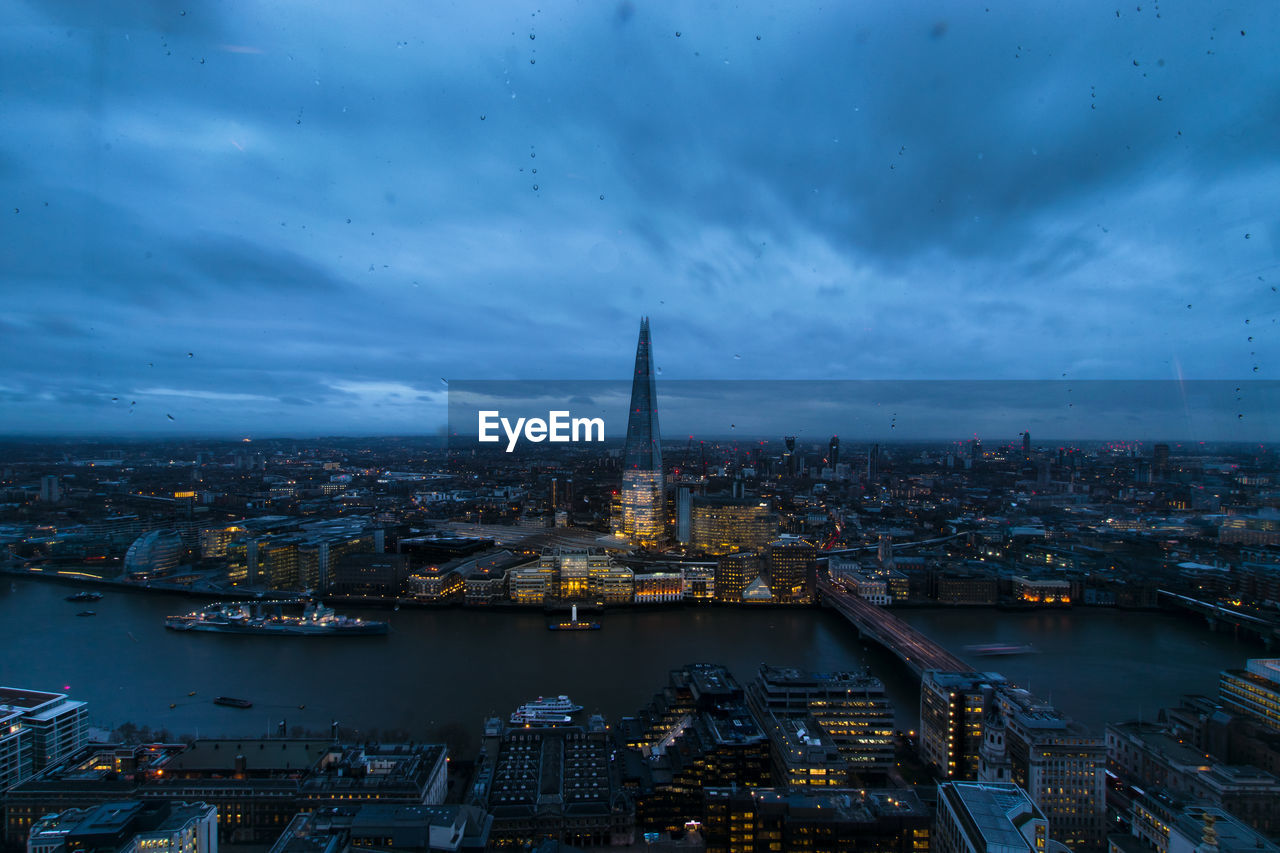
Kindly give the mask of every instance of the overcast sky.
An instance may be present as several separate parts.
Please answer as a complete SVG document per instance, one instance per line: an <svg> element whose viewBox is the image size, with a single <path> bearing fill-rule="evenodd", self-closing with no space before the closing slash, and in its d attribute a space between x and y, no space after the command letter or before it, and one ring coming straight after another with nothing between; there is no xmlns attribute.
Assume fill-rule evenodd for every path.
<svg viewBox="0 0 1280 853"><path fill-rule="evenodd" d="M0 297L0 433L315 434L436 432L444 422L446 379L628 378L640 316L651 316L655 359L664 379L1278 379L1280 296L1280 3L1037 3L553 3L201 3L10 0L0 12ZM1237 419L1242 438L1267 438L1255 420Z"/></svg>

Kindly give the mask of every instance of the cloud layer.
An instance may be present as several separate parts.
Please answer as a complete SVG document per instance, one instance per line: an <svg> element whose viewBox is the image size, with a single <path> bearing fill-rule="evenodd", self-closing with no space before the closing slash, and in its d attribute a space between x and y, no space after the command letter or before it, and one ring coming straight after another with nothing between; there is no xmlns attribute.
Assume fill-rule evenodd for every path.
<svg viewBox="0 0 1280 853"><path fill-rule="evenodd" d="M1275 377L1280 179L1274 124L1280 101L1274 58L1280 11L1274 3L1177 6L888 5L488 4L240 4L228 9L122 2L29 2L10 10L0 37L6 121L0 128L0 294L0 433L432 433L444 423L442 378L616 378L629 376L638 316L651 316L656 357L665 378L1248 379Z"/></svg>

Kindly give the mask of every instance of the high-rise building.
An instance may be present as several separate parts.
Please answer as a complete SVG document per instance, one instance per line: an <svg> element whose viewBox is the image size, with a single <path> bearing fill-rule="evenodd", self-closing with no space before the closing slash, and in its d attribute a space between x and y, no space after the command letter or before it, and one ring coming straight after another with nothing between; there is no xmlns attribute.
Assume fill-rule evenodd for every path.
<svg viewBox="0 0 1280 853"><path fill-rule="evenodd" d="M878 443L872 445L868 451L866 477L868 486L874 483L879 479L880 448Z"/></svg>
<svg viewBox="0 0 1280 853"><path fill-rule="evenodd" d="M932 853L1045 853L1049 848L1049 826L1045 816L1023 790L1012 784L952 782L939 784Z"/></svg>
<svg viewBox="0 0 1280 853"><path fill-rule="evenodd" d="M1029 431L1025 431L1022 436L1022 448L1024 457L1029 458L1031 453L1031 440Z"/></svg>
<svg viewBox="0 0 1280 853"><path fill-rule="evenodd" d="M40 502L56 503L61 500L60 478L56 475L47 475L40 478Z"/></svg>
<svg viewBox="0 0 1280 853"><path fill-rule="evenodd" d="M834 435L830 438L827 465L834 470L839 463L839 440L838 436Z"/></svg>
<svg viewBox="0 0 1280 853"><path fill-rule="evenodd" d="M922 678L919 740L922 760L935 767L942 779L975 781L979 778L980 750L983 744L983 725L986 712L993 699L994 687L1004 684L1004 678L996 673L925 671Z"/></svg>
<svg viewBox="0 0 1280 853"><path fill-rule="evenodd" d="M618 535L642 547L656 546L663 541L665 524L664 480L657 409L656 384L648 318L642 318L637 347L631 399L625 444L620 525Z"/></svg>
<svg viewBox="0 0 1280 853"><path fill-rule="evenodd" d="M787 477L795 477L797 472L797 461L795 449L796 441L796 436L784 436L785 451L783 457L785 473Z"/></svg>
<svg viewBox="0 0 1280 853"><path fill-rule="evenodd" d="M1170 449L1168 444L1162 443L1154 444L1152 464L1153 474L1157 477L1162 477L1168 473L1169 465Z"/></svg>

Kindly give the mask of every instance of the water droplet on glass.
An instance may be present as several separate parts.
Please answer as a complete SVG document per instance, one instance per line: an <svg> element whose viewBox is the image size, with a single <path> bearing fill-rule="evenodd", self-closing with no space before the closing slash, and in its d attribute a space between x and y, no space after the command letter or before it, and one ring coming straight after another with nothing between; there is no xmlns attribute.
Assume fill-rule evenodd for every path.
<svg viewBox="0 0 1280 853"><path fill-rule="evenodd" d="M682 33L680 31L676 31L676 34L675 32L676 37L681 37Z"/></svg>
<svg viewBox="0 0 1280 853"><path fill-rule="evenodd" d="M599 196L599 200L604 200L605 198L604 194L600 194Z"/></svg>
<svg viewBox="0 0 1280 853"><path fill-rule="evenodd" d="M536 153L535 151L531 151L530 156L532 158L536 158Z"/></svg>
<svg viewBox="0 0 1280 853"><path fill-rule="evenodd" d="M757 35L756 38L757 41L759 41L761 40L761 36L759 35Z"/></svg>
<svg viewBox="0 0 1280 853"><path fill-rule="evenodd" d="M174 416L170 414L168 414L166 415L169 420L175 420Z"/></svg>
<svg viewBox="0 0 1280 853"><path fill-rule="evenodd" d="M531 173L535 174L537 173L537 169L535 168L533 169L531 169Z"/></svg>
<svg viewBox="0 0 1280 853"><path fill-rule="evenodd" d="M733 358L735 359L739 359L740 361L741 357L740 354L734 354Z"/></svg>
<svg viewBox="0 0 1280 853"><path fill-rule="evenodd" d="M1251 239L1251 233L1246 233L1244 236L1245 239Z"/></svg>
<svg viewBox="0 0 1280 853"><path fill-rule="evenodd" d="M534 33L530 33L529 35L529 39L534 41L536 37Z"/></svg>
<svg viewBox="0 0 1280 853"><path fill-rule="evenodd" d="M482 114L479 118L482 121L486 120L486 116Z"/></svg>
<svg viewBox="0 0 1280 853"><path fill-rule="evenodd" d="M533 184L532 186L533 190L537 191L539 189L539 185L537 184Z"/></svg>
<svg viewBox="0 0 1280 853"><path fill-rule="evenodd" d="M188 358L193 358L193 352L188 352L187 354Z"/></svg>
<svg viewBox="0 0 1280 853"><path fill-rule="evenodd" d="M656 369L656 373L660 374L662 373L662 369L661 367L657 367Z"/></svg>
<svg viewBox="0 0 1280 853"><path fill-rule="evenodd" d="M529 61L530 63L531 64L536 64L536 59L532 58L531 57Z"/></svg>

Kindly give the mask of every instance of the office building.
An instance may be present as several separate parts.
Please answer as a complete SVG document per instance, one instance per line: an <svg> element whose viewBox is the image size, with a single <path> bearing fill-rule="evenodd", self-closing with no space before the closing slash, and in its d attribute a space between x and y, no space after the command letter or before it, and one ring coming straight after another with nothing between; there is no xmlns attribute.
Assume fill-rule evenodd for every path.
<svg viewBox="0 0 1280 853"><path fill-rule="evenodd" d="M489 834L493 819L480 808L466 805L372 805L344 806L295 815L268 853L344 853L371 848L392 849L399 851L482 851L488 848Z"/></svg>
<svg viewBox="0 0 1280 853"><path fill-rule="evenodd" d="M488 841L495 848L529 846L547 839L574 846L628 845L634 842L635 810L628 794L620 788L610 757L611 745L604 719L596 715L584 726L507 727L496 717L485 722L481 752L467 804L485 810L492 818Z"/></svg>
<svg viewBox="0 0 1280 853"><path fill-rule="evenodd" d="M979 775L984 719L996 687L1004 684L1004 677L994 673L929 671L922 675L919 738L921 756L925 763L932 766L942 779L976 781Z"/></svg>
<svg viewBox="0 0 1280 853"><path fill-rule="evenodd" d="M271 844L297 812L368 803L426 805L443 803L447 784L447 754L443 744L341 744L329 739L266 738L262 739L200 739L191 744L90 744L5 793L5 844L22 844L32 826L47 813L131 800L197 799L218 808L217 832L220 844Z"/></svg>
<svg viewBox="0 0 1280 853"><path fill-rule="evenodd" d="M625 441L623 479L621 494L621 529L614 532L634 544L647 548L659 545L665 539L665 494L657 406L656 382L648 318L643 318L641 325L637 347L627 431Z"/></svg>
<svg viewBox="0 0 1280 853"><path fill-rule="evenodd" d="M154 530L140 536L129 548L125 556L123 571L126 576L137 579L141 579L162 576L171 572L179 566L184 552L184 548L181 536L176 530Z"/></svg>
<svg viewBox="0 0 1280 853"><path fill-rule="evenodd" d="M769 577L769 588L774 599L780 603L807 603L812 601L815 590L817 549L804 539L777 539L764 548L766 571Z"/></svg>
<svg viewBox="0 0 1280 853"><path fill-rule="evenodd" d="M760 576L761 566L759 557L754 553L740 552L721 557L717 562L715 576L715 593L717 601L737 603L742 601L744 592L750 584Z"/></svg>
<svg viewBox="0 0 1280 853"><path fill-rule="evenodd" d="M1266 659L1252 659L1247 662L1245 670L1226 670L1220 674L1219 697L1222 704L1232 712L1241 714L1257 722L1273 732L1280 733L1280 658Z"/></svg>
<svg viewBox="0 0 1280 853"><path fill-rule="evenodd" d="M719 556L740 551L754 551L776 538L779 526L778 516L773 512L768 501L755 498L734 498L726 496L699 496L691 498L689 550L711 556Z"/></svg>
<svg viewBox="0 0 1280 853"><path fill-rule="evenodd" d="M843 672L808 672L792 667L776 667L762 664L746 692L748 704L761 720L773 715L781 718L812 717L837 747L844 765L865 785L868 776L887 774L894 764L894 710L881 681L868 675Z"/></svg>
<svg viewBox="0 0 1280 853"><path fill-rule="evenodd" d="M218 853L217 808L202 802L195 803L134 800L102 804L86 809L70 809L43 817L32 826L26 845L27 853Z"/></svg>
<svg viewBox="0 0 1280 853"><path fill-rule="evenodd" d="M0 784L0 791L59 761L84 746L88 738L88 713L86 703L68 699L66 695L9 687L0 687Z"/></svg>
<svg viewBox="0 0 1280 853"><path fill-rule="evenodd" d="M1024 791L1015 785L1006 783L947 782L939 785L932 853L1045 853L1049 848L1049 822Z"/></svg>
<svg viewBox="0 0 1280 853"><path fill-rule="evenodd" d="M1009 781L1021 787L1049 820L1055 839L1074 849L1078 847L1100 848L1105 841L1105 774L1107 763L1106 740L1096 737L1048 703L1037 699L1025 690L1006 686L996 689L984 723L983 743L980 749L980 782Z"/></svg>

